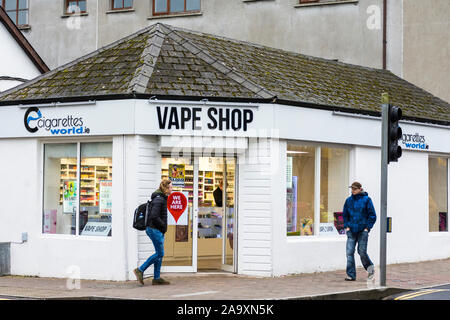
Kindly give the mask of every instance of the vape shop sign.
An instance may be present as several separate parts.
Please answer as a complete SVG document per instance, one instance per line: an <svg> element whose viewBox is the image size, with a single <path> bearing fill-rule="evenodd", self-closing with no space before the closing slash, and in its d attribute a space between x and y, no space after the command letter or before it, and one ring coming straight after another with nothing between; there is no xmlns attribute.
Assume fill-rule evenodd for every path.
<svg viewBox="0 0 450 320"><path fill-rule="evenodd" d="M168 215L168 225L188 225L188 192L172 192L168 197L167 202L167 206L169 214Z"/></svg>

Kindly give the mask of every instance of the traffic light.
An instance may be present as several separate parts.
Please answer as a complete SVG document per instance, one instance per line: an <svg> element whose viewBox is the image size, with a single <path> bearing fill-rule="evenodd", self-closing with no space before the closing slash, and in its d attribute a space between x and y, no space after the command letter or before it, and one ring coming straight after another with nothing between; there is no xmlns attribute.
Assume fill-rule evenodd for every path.
<svg viewBox="0 0 450 320"><path fill-rule="evenodd" d="M402 155L402 148L398 144L398 140L402 138L402 130L399 125L399 121L402 117L402 112L401 108L393 106L389 103L388 116L388 164L391 162L397 162Z"/></svg>

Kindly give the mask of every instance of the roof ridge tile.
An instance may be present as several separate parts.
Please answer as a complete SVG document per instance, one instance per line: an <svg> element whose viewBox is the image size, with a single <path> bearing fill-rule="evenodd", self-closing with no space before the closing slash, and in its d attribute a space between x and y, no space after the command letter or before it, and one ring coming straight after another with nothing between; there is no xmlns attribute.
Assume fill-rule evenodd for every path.
<svg viewBox="0 0 450 320"><path fill-rule="evenodd" d="M140 61L142 61L142 67L136 68L135 74L130 82L128 92L139 93L145 93L149 80L151 77L162 47L166 34L161 31L158 24L156 30L148 37L146 45L144 49L141 54Z"/></svg>

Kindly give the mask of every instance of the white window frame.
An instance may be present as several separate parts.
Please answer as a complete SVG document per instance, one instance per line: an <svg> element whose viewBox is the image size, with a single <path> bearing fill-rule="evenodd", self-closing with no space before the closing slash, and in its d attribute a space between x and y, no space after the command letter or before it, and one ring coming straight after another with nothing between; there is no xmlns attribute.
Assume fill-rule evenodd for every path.
<svg viewBox="0 0 450 320"><path fill-rule="evenodd" d="M321 152L322 148L332 148L348 150L349 154L348 161L348 168L347 185L350 185L350 179L353 175L352 169L354 149L353 146L324 143L316 143L292 140L287 140L286 142L285 159L287 159L288 144L294 144L303 146L314 147L315 149L315 162L314 185L314 234L310 236L298 235L292 236L288 236L286 230L284 230L284 236L289 240L293 239L297 240L299 239L307 241L313 239L342 239L346 235L328 236L320 235L320 210L321 166ZM286 187L284 190L284 195L285 199L284 203L286 203L287 195ZM344 205L345 199L343 199L342 208ZM286 205L284 209L286 210Z"/></svg>

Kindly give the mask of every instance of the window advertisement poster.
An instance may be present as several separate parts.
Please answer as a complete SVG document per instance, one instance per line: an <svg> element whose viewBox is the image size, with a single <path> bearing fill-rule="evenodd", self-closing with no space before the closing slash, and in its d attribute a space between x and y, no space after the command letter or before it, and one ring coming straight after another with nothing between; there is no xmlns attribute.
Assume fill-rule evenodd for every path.
<svg viewBox="0 0 450 320"><path fill-rule="evenodd" d="M57 210L53 209L51 210L45 210L44 213L43 232L43 233L48 234L55 234L56 232L57 214Z"/></svg>
<svg viewBox="0 0 450 320"><path fill-rule="evenodd" d="M448 231L448 216L447 212L439 212L439 230L440 232L444 231Z"/></svg>
<svg viewBox="0 0 450 320"><path fill-rule="evenodd" d="M286 176L287 186L286 184L287 192L287 210L286 214L287 220L287 231L288 233L292 232L296 232L296 211L297 207L296 202L296 183L294 184L294 179L298 177L292 177L292 163L293 157L287 157L287 167Z"/></svg>
<svg viewBox="0 0 450 320"><path fill-rule="evenodd" d="M188 225L188 192L172 192L168 197L167 202L167 206L168 212L167 221L168 225Z"/></svg>
<svg viewBox="0 0 450 320"><path fill-rule="evenodd" d="M99 214L104 215L110 215L112 211L112 180L101 180L99 183Z"/></svg>
<svg viewBox="0 0 450 320"><path fill-rule="evenodd" d="M333 213L334 217L334 225L337 230L339 234L345 234L344 223L343 216L343 212L335 212Z"/></svg>
<svg viewBox="0 0 450 320"><path fill-rule="evenodd" d="M77 195L77 185L75 180L66 180L64 181L63 182L63 212L66 213L73 213L76 211Z"/></svg>
<svg viewBox="0 0 450 320"><path fill-rule="evenodd" d="M176 230L175 241L178 242L188 242L188 234L189 230L188 229L188 225L176 225Z"/></svg>
<svg viewBox="0 0 450 320"><path fill-rule="evenodd" d="M169 164L168 176L170 181L172 181L172 185L175 187L184 187L185 185L185 165L183 164Z"/></svg>
<svg viewBox="0 0 450 320"><path fill-rule="evenodd" d="M287 206L288 210L287 215L287 232L297 232L297 197L298 177L296 176L292 176L292 186L289 190L288 188L287 197Z"/></svg>

